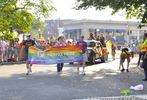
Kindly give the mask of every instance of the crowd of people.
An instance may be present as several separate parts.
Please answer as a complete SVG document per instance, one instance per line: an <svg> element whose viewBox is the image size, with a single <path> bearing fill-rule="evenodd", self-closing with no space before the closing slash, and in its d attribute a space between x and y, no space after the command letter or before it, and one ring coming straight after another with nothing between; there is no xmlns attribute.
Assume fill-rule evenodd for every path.
<svg viewBox="0 0 147 100"><path fill-rule="evenodd" d="M21 51L23 50L21 50L24 44L24 41L26 40L20 41L19 42L19 38L14 39L8 40L0 39L0 62L11 62L24 61L25 59L24 60L24 55L21 54ZM37 46L40 46L44 48L47 48L55 46L58 41L59 40L53 41L46 40L48 41L42 40L36 40L35 38L31 39L34 41ZM105 39L102 33L101 36L97 36L95 33L94 37L92 33L90 33L90 35L88 39L100 40L102 44L104 43ZM76 41L69 39L71 40L65 40L64 38L64 40L66 43L66 45L73 45L77 43Z"/></svg>
<svg viewBox="0 0 147 100"><path fill-rule="evenodd" d="M0 40L0 62L14 62L23 61L27 61L28 57L28 49L29 47L34 45L38 47L39 48L44 49L56 46L74 45L78 45L82 46L82 52L83 60L82 65L83 69L82 73L84 74L85 66L87 59L86 50L87 52L87 44L84 40L84 36L81 36L79 40L79 41L76 42L70 39L71 40L64 40L66 39L62 36L58 37L56 41L47 41L32 39L30 34L26 35L26 40L24 40L20 42L18 38L14 39L14 40L12 39L8 41L1 39ZM130 58L134 58L134 54L135 54L137 50L135 49L137 48L134 43L130 44L124 48L122 48L122 51L120 55L120 64L119 68L121 72L125 71L123 63L127 60L127 67L126 71L129 72L129 70ZM140 65L140 61L142 58L143 62L142 67L144 68L145 78L144 80L147 81L147 46L147 33L145 33L144 36L143 42L141 43L139 47L140 49L139 53L138 66ZM106 47L106 42L108 41L104 35L104 34L90 33L88 40L93 40L100 41L103 47ZM116 43L111 42L111 51L112 59L115 60L116 48L118 47L114 44ZM58 64L57 65L57 72L61 72L63 68L64 64L62 63ZM27 70L28 68L27 73L31 72L31 68L32 64L28 64L28 62L26 62ZM79 67L77 69L79 72Z"/></svg>
<svg viewBox="0 0 147 100"><path fill-rule="evenodd" d="M19 45L19 39L17 38L13 40L14 39L12 39L8 41L1 39L0 42L0 62L9 62L13 61L14 62L19 61L19 52L21 45L20 43Z"/></svg>

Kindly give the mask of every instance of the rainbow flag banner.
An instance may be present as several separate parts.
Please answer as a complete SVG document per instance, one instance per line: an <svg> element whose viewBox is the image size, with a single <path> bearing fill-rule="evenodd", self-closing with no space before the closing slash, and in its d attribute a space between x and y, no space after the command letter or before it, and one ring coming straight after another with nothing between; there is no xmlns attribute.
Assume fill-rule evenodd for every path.
<svg viewBox="0 0 147 100"><path fill-rule="evenodd" d="M110 40L106 40L105 43L106 43L106 47L110 55L112 52L112 44Z"/></svg>
<svg viewBox="0 0 147 100"><path fill-rule="evenodd" d="M55 47L49 48L43 51L33 46L29 48L28 58L28 62L32 64L53 64L62 63L77 62L82 62L82 50L80 46L69 46Z"/></svg>

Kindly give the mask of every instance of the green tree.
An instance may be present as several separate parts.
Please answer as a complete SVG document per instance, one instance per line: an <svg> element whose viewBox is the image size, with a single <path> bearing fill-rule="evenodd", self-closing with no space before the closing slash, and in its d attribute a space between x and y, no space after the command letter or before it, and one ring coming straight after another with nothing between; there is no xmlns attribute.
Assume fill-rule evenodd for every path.
<svg viewBox="0 0 147 100"><path fill-rule="evenodd" d="M55 9L50 1L51 0L0 0L0 31L2 33L8 33L8 32L12 33L14 31L12 30L17 30L19 32L27 32L31 31L32 25L34 18L43 18L48 17L51 13L51 11L55 10Z"/></svg>
<svg viewBox="0 0 147 100"><path fill-rule="evenodd" d="M101 10L106 8L107 7L111 8L113 9L112 14L114 14L120 10L125 10L126 12L126 17L129 18L136 17L137 19L141 19L142 21L140 22L145 23L147 23L147 0L77 0L78 4L77 2L76 8L79 9L86 9L91 7L95 7L97 9Z"/></svg>
<svg viewBox="0 0 147 100"><path fill-rule="evenodd" d="M46 27L44 22L42 21L40 20L42 19L37 18L39 19L34 19L32 26L32 28L31 32L35 38L39 38L39 34L44 33L45 29L45 27Z"/></svg>

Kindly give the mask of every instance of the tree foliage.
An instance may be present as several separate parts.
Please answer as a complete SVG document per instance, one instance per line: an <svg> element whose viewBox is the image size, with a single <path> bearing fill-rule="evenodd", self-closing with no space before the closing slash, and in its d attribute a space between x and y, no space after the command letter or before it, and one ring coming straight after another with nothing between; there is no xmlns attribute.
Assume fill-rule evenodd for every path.
<svg viewBox="0 0 147 100"><path fill-rule="evenodd" d="M44 22L39 19L34 19L32 26L32 28L31 32L33 36L33 37L38 38L39 36L39 34L44 33L45 29L45 27L46 27Z"/></svg>
<svg viewBox="0 0 147 100"><path fill-rule="evenodd" d="M112 8L113 10L112 14L114 14L120 10L125 10L126 12L126 17L129 18L136 17L137 19L141 19L142 21L140 22L145 23L147 23L147 0L77 0L78 3L77 4L76 8L79 9L86 9L91 7L95 7L97 9L101 10L106 8L107 7Z"/></svg>
<svg viewBox="0 0 147 100"><path fill-rule="evenodd" d="M33 21L35 20L33 19L40 18L49 17L49 16L51 13L51 11L55 10L55 9L50 1L51 0L0 0L0 32L3 33L8 33L8 32L12 33L14 31L12 30L17 30L19 32L27 32L31 31Z"/></svg>

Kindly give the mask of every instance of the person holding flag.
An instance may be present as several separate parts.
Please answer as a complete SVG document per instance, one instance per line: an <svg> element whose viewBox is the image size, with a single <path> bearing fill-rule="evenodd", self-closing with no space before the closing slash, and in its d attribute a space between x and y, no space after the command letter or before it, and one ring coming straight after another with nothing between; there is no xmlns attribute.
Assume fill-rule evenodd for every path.
<svg viewBox="0 0 147 100"><path fill-rule="evenodd" d="M29 64L28 61L28 57L29 47L36 45L35 44L35 40L34 42L31 38L31 35L30 34L26 34L26 37L27 39L23 41L23 47L21 48L24 48L25 53L25 57L26 63L27 71L26 75L30 75L28 74L33 71L31 69L32 64Z"/></svg>

